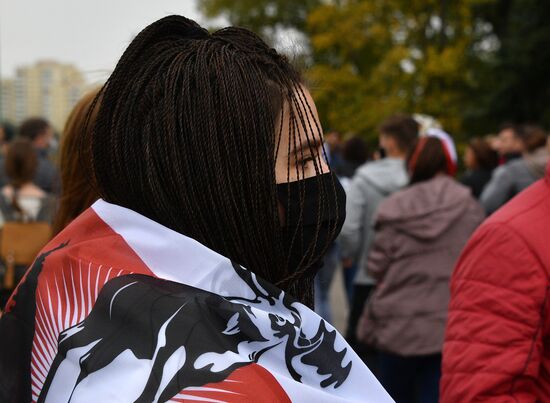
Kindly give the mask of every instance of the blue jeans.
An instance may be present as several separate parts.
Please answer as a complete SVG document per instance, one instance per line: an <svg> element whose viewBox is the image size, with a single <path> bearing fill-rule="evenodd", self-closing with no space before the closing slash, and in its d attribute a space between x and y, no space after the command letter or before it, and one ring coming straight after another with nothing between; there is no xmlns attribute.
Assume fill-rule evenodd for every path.
<svg viewBox="0 0 550 403"><path fill-rule="evenodd" d="M339 246L334 242L327 252L324 258L324 264L317 274L314 281L315 293L314 291L315 303L315 312L328 322L332 324L332 319L330 301L330 289L335 272L340 262Z"/></svg>
<svg viewBox="0 0 550 403"><path fill-rule="evenodd" d="M404 357L388 353L377 352L377 375L379 380L387 391L397 403L437 403L439 398L439 383L441 375L441 354L421 356Z"/></svg>
<svg viewBox="0 0 550 403"><path fill-rule="evenodd" d="M357 274L358 268L357 264L355 264L351 267L343 269L344 280L344 284L349 307L351 307L353 301L353 297L354 281Z"/></svg>

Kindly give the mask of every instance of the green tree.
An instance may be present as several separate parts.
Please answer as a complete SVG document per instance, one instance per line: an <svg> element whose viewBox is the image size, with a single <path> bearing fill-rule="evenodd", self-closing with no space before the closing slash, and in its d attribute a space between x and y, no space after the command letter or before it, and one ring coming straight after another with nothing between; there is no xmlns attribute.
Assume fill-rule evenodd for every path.
<svg viewBox="0 0 550 403"><path fill-rule="evenodd" d="M456 133L462 130L461 109L469 93L475 86L471 69L475 64L473 46L478 39L474 25L471 11L474 1L444 2L438 0L409 2L401 0L379 1L369 1L365 0L323 5L310 12L307 26L315 61L308 75L318 89L314 94L322 115L330 126L365 134L372 139L375 135L374 129L381 119L398 111L427 113L440 119L448 130Z"/></svg>
<svg viewBox="0 0 550 403"><path fill-rule="evenodd" d="M321 4L322 0L239 0L235 1L231 0L199 0L198 5L200 10L208 17L213 18L223 15L230 21L232 25L247 27L255 32L262 34L269 41L274 40L273 35L277 29L291 28L303 32L305 31L307 18L310 12Z"/></svg>
<svg viewBox="0 0 550 403"><path fill-rule="evenodd" d="M468 126L482 130L487 130L505 121L538 123L550 128L550 75L547 70L550 65L550 2L546 0L500 0L487 4L482 4L476 11L477 16L491 25L491 34L498 49L479 72L483 83L478 94L480 100L478 110L472 110L464 116Z"/></svg>
<svg viewBox="0 0 550 403"><path fill-rule="evenodd" d="M310 0L298 2L287 0L199 0L200 7L210 18L224 13L232 24L246 26L265 35L269 40L274 41L277 30L292 29L301 32L306 39L303 57L308 63L306 74L325 127L358 133L374 141L376 127L382 119L395 112L418 112L433 115L441 121L449 132L461 137L493 130L498 122L504 120L550 120L548 75L543 70L549 65L550 3L546 0L339 0Z"/></svg>

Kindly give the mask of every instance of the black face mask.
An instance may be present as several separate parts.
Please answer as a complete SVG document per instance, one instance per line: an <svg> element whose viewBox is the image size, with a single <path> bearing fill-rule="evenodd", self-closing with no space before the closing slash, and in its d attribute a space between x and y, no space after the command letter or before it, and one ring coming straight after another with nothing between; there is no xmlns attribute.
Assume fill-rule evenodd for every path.
<svg viewBox="0 0 550 403"><path fill-rule="evenodd" d="M336 176L332 173L328 173L298 181L277 185L278 198L284 209L285 215L283 230L283 239L285 250L289 251L289 259L288 266L291 271L306 269L304 276L313 277L322 265L324 254L340 232L345 219L345 212L346 197L345 192Z"/></svg>

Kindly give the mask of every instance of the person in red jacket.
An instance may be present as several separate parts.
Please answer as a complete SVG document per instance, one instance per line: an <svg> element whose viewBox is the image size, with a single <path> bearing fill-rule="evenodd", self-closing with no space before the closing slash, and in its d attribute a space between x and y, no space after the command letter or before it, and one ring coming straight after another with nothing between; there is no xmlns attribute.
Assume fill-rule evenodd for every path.
<svg viewBox="0 0 550 403"><path fill-rule="evenodd" d="M550 402L550 172L548 165L546 177L530 187L487 220L473 236L463 253L452 278L450 310L443 353L443 376L441 382L441 403L478 402Z"/></svg>

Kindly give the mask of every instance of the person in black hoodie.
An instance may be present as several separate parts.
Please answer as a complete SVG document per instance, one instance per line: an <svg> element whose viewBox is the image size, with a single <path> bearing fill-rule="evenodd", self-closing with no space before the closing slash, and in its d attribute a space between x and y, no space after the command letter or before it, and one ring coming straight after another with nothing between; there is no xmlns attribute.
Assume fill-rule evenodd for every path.
<svg viewBox="0 0 550 403"><path fill-rule="evenodd" d="M491 179L493 171L498 165L499 159L497 152L493 150L488 142L483 139L475 138L469 143L464 155L464 163L467 169L466 173L461 177L461 182L472 190L473 196L478 199L487 184Z"/></svg>

